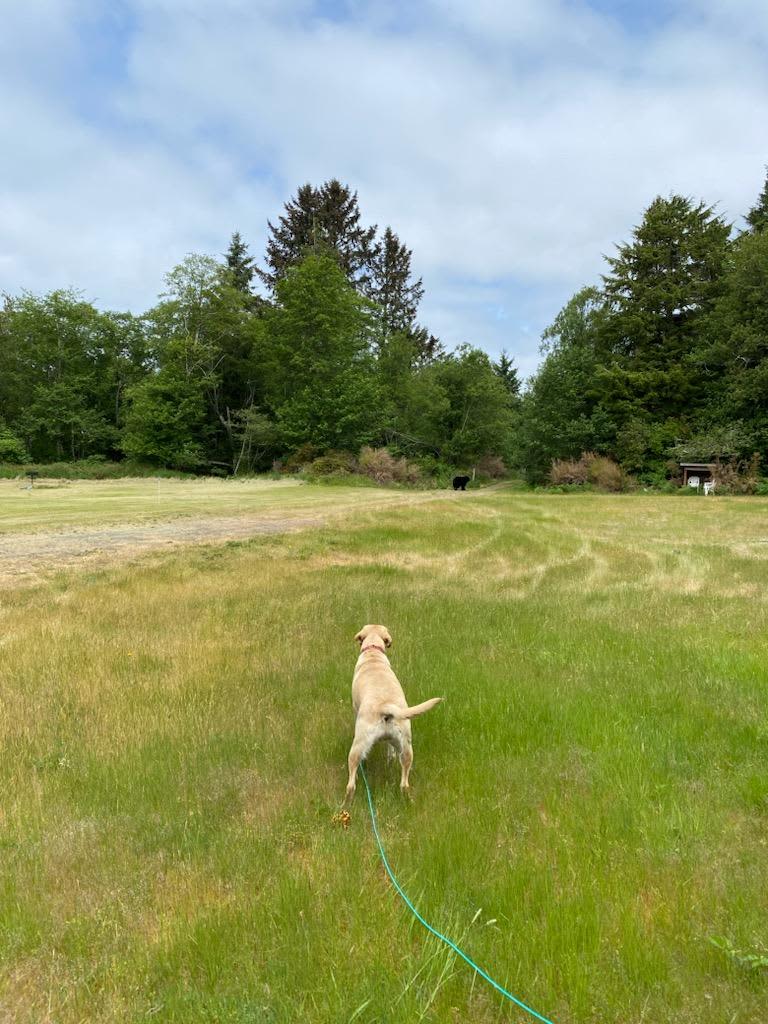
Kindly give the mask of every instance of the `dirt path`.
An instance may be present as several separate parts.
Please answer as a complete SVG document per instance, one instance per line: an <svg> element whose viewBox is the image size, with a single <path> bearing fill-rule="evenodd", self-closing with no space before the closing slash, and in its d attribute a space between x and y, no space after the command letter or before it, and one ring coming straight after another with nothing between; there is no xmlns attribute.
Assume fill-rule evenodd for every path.
<svg viewBox="0 0 768 1024"><path fill-rule="evenodd" d="M184 518L141 524L123 524L90 529L68 529L30 534L0 534L0 588L32 581L53 570L76 566L91 566L130 558L143 553L194 544L215 543L246 539L260 534L283 533L318 525L323 521L320 517L261 518L250 516L231 516L227 517Z"/></svg>
<svg viewBox="0 0 768 1024"><path fill-rule="evenodd" d="M324 525L329 519L337 520L353 512L363 512L377 508L411 506L445 496L434 491L403 495L403 501L361 501L353 506L343 503L335 507L327 506L304 515L281 516L273 511L262 515L211 516L199 517L184 516L135 524L126 523L88 528L67 527L31 533L0 533L0 589L34 582L57 570L78 567L91 567L129 560L142 554L198 544L224 543L233 540L241 540L264 534L284 533Z"/></svg>

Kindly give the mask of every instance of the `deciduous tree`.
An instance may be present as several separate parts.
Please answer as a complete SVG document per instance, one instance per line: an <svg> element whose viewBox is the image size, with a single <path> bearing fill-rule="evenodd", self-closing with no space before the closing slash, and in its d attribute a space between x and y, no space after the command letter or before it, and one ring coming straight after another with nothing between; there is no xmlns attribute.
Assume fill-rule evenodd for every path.
<svg viewBox="0 0 768 1024"><path fill-rule="evenodd" d="M602 296L596 288L584 288L570 300L543 334L542 347L545 359L523 397L514 462L532 483L545 481L553 459L577 458L584 450L603 450L615 437L616 427L600 404L603 392L600 376L599 339L603 309Z"/></svg>
<svg viewBox="0 0 768 1024"><path fill-rule="evenodd" d="M196 375L205 394L209 423L208 440L210 461L234 467L242 447L235 427L241 411L264 405L264 363L261 341L263 337L263 320L253 314L249 294L233 285L229 269L210 257L194 255L188 257L168 274L162 300L149 315L157 365L162 369L168 367L170 361L185 360L184 375ZM172 373L170 380L181 379Z"/></svg>
<svg viewBox="0 0 768 1024"><path fill-rule="evenodd" d="M382 421L382 398L371 350L372 313L369 304L351 287L336 260L329 256L310 253L277 284L277 305L266 315L266 345L270 355L269 399L278 421L284 442L291 450L310 442L320 450L336 448L357 449L377 436Z"/></svg>

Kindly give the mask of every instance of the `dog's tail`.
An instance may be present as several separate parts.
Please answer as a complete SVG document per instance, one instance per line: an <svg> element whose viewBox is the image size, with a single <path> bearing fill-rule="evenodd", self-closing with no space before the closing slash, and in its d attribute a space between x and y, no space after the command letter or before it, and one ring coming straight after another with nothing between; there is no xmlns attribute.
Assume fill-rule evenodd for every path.
<svg viewBox="0 0 768 1024"><path fill-rule="evenodd" d="M394 719L410 719L425 713L433 708L444 699L441 697L436 697L411 707L403 708L396 705L388 705L383 708L383 716L385 721L390 721Z"/></svg>

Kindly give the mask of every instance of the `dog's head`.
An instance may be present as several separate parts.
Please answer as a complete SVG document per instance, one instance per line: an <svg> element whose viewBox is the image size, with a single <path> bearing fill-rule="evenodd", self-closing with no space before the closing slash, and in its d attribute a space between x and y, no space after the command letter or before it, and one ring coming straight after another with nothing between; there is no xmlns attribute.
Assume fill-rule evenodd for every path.
<svg viewBox="0 0 768 1024"><path fill-rule="evenodd" d="M387 649L392 645L392 639L388 629L384 626L379 624L367 624L356 634L355 639L362 647L365 641L371 639L379 639Z"/></svg>

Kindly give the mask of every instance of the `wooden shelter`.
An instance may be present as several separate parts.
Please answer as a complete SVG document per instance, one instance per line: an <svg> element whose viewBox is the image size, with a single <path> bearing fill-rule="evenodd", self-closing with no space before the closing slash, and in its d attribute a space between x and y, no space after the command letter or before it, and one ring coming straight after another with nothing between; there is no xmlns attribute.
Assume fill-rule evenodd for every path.
<svg viewBox="0 0 768 1024"><path fill-rule="evenodd" d="M683 473L683 486L687 486L690 478L694 477L698 477L700 485L711 480L716 467L716 463L695 463L681 462L680 467Z"/></svg>

